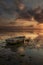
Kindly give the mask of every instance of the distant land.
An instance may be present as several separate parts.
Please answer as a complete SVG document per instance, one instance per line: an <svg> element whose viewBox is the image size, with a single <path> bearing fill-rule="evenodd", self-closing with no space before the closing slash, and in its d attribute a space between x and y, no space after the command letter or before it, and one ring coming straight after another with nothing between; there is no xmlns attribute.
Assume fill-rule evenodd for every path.
<svg viewBox="0 0 43 65"><path fill-rule="evenodd" d="M31 26L33 27L29 26L0 26L0 33L3 32L1 33L6 32L32 32L30 33L35 32L37 33L38 32L41 33L38 31L42 31L43 33L43 28L35 27Z"/></svg>

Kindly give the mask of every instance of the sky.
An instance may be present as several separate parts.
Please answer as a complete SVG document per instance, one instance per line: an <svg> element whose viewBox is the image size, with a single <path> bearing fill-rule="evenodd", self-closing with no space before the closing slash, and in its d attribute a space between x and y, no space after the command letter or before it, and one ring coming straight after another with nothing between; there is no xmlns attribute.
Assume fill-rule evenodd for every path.
<svg viewBox="0 0 43 65"><path fill-rule="evenodd" d="M37 32L43 35L43 20L42 20L42 23L39 23L36 19L34 19L34 17L32 17L33 13L31 12L32 15L30 15L30 13L28 13L30 9L31 10L31 9L34 9L40 6L41 8L43 8L43 0L0 0L0 31L2 31L2 33L6 31L7 32L10 31L11 33L12 29L13 29L14 32L14 28L15 28L16 31L16 28L18 29L25 29L28 30L26 27L24 28L24 27L19 27L19 26L30 26L31 27L31 25L34 26L34 28L38 28L38 29L41 29L36 31L36 30L32 30L33 27L31 28L32 32L34 32L36 34ZM42 14L40 14L39 19L41 16L42 15L42 19L43 19L43 15ZM40 7L38 12L40 13L41 12ZM28 36L28 34L25 33L25 34L22 35L27 35ZM18 26L18 28L17 27L13 27L13 26ZM33 35L31 36L31 34L29 34L30 36L33 37ZM12 27L9 27L9 26L12 26ZM3 26L5 26L4 28ZM37 35L34 35L37 36ZM37 12L36 12L37 13ZM36 16L37 17L37 16ZM39 20L40 21L40 20ZM7 27L6 27L7 26ZM20 30L19 30L20 31ZM0 33L1 33L1 32ZM9 33L10 34L10 33Z"/></svg>
<svg viewBox="0 0 43 65"><path fill-rule="evenodd" d="M14 17L17 16L13 14L15 13L17 6L16 8L15 0L0 0L0 16L5 17L7 17L12 18L10 17ZM42 8L43 6L43 0L22 0L22 4L23 2L28 9L30 8L34 8L39 6L39 4ZM21 3L20 1L19 5ZM16 0L16 1L17 1L18 0Z"/></svg>
<svg viewBox="0 0 43 65"><path fill-rule="evenodd" d="M39 6L43 7L43 0L0 0L0 23L5 24L5 23L9 23L10 21L14 21L14 18L15 20L18 16L19 17L18 7L19 7L22 6L22 3L25 4L23 6L27 8L25 9L27 10L31 8L35 8ZM21 8L22 8L23 7L21 7Z"/></svg>
<svg viewBox="0 0 43 65"><path fill-rule="evenodd" d="M43 7L43 0L24 0L26 5L26 6L34 8L38 6L39 6Z"/></svg>

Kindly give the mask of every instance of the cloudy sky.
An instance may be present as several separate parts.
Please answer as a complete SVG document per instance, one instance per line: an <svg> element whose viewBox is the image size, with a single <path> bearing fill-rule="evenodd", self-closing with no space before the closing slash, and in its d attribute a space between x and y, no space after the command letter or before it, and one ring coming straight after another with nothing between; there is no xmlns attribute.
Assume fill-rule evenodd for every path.
<svg viewBox="0 0 43 65"><path fill-rule="evenodd" d="M26 10L25 11L29 9L38 7L39 6L43 7L43 0L0 0L0 24L4 24L2 25L6 24L4 23L15 22L14 20L18 17L19 17L19 14L23 8L24 9L26 6ZM21 9L19 12L18 8ZM27 12L27 14L28 14L28 13Z"/></svg>
<svg viewBox="0 0 43 65"><path fill-rule="evenodd" d="M27 30L30 30L25 27L25 28L21 28L19 26L27 26L27 27L30 26L31 27L31 25L34 25L34 27L39 28L39 30L36 31L36 30L32 30L32 27L31 30L32 30L32 32L34 32L37 33L38 32L39 33L40 32L40 34L43 34L43 14L40 14L39 18L41 17L42 18L42 23L39 24L39 22L36 19L34 19L34 17L32 18L32 16L30 15L30 13L27 12L31 12L29 10L36 8L40 6L41 8L43 8L43 0L0 0L0 32L2 34L4 32L5 33L5 30L6 32L10 31L11 32L11 31L14 31L14 28L15 28L16 31L16 28L18 29L20 29L19 31L22 29L23 29L23 30L26 29ZM31 34L29 34L30 36L33 37L33 35L35 36L37 36L37 35L35 35L34 34L31 36ZM40 7L38 12L41 12ZM27 35L28 36L28 34L25 33L23 35ZM32 11L31 13L33 15ZM38 17L37 15L36 18ZM5 27L2 26L4 25ZM38 23L39 25L37 25ZM11 27L9 27L11 25ZM16 26L18 26L18 28ZM15 27L12 27L15 26ZM6 26L8 26L6 27ZM13 35L13 36L15 36ZM37 12L36 12L37 13ZM40 21L40 20L39 20ZM5 25L6 25L6 26ZM13 29L13 30L12 29ZM10 34L10 33L9 33ZM21 35L21 34L20 34Z"/></svg>

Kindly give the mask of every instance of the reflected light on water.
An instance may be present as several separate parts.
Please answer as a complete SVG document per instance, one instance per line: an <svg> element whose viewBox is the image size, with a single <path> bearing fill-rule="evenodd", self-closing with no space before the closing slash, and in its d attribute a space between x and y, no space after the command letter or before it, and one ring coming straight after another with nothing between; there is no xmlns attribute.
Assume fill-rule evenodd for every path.
<svg viewBox="0 0 43 65"><path fill-rule="evenodd" d="M18 49L18 53L21 54L23 54L25 50L24 51L24 47L19 47Z"/></svg>
<svg viewBox="0 0 43 65"><path fill-rule="evenodd" d="M40 48L40 44L37 44L36 47L39 48Z"/></svg>
<svg viewBox="0 0 43 65"><path fill-rule="evenodd" d="M37 36L38 38L38 34L31 33L25 32L14 32L12 33L11 31L10 33L4 34L1 36L0 34L0 39L5 39L13 37L22 36L26 36L24 37L29 38L30 37L32 39L36 38Z"/></svg>

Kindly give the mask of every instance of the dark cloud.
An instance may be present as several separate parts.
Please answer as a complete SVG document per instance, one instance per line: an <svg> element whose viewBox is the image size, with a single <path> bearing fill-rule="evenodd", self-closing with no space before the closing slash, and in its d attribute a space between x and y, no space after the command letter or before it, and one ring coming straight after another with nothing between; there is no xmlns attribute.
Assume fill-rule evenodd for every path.
<svg viewBox="0 0 43 65"><path fill-rule="evenodd" d="M3 14L4 12L7 13L9 15L13 15L13 14L16 10L17 12L19 8L19 4L21 3L21 0L0 0L0 10Z"/></svg>
<svg viewBox="0 0 43 65"><path fill-rule="evenodd" d="M1 0L3 1L0 1L0 7L3 14L4 12L8 14L9 15L14 13L16 7L13 7L16 5L12 2L14 1L5 0Z"/></svg>
<svg viewBox="0 0 43 65"><path fill-rule="evenodd" d="M19 8L21 3L25 4L25 6L28 4L27 8L29 9L29 6L33 6L33 2L34 3L35 3L35 1L34 1L28 0L30 1L26 0L0 0L0 10L3 15L4 12L9 15L13 15L14 12L19 10ZM36 4L34 4L34 5L36 8ZM36 1L36 3L37 2L39 1ZM27 3L27 4L26 5L26 3ZM29 5L29 3L30 3L30 4ZM7 15L6 14L6 16L7 16Z"/></svg>
<svg viewBox="0 0 43 65"><path fill-rule="evenodd" d="M5 22L8 21L9 22L9 19L13 19L14 18L15 19L15 18L22 18L22 19L27 19L28 20L31 19L32 16L34 16L34 17L37 21L39 21L39 22L42 21L43 22L43 15L41 15L42 13L40 15L35 14L35 12L32 11L33 6L36 7L36 4L35 3L37 3L37 6L39 6L40 5L42 7L41 3L43 2L42 0L40 0L38 1L38 0L33 0L31 1L31 0L0 0L0 19L3 19L4 18L4 21L3 22ZM38 5L38 2L39 2L39 5ZM40 21L39 21L40 18ZM29 10L30 10L30 11ZM41 17L40 17L41 16ZM38 18L38 19L37 19ZM11 21L11 20L10 20ZM1 21L2 22L2 21Z"/></svg>
<svg viewBox="0 0 43 65"><path fill-rule="evenodd" d="M35 20L39 22L39 23L43 23L43 9L40 7L39 7L35 9L34 9L33 13L34 11L34 16Z"/></svg>

